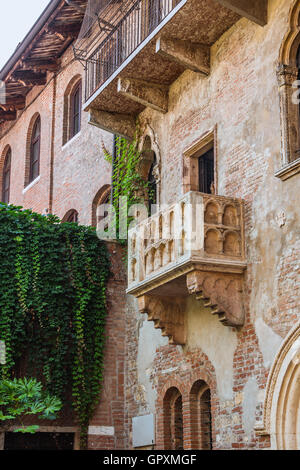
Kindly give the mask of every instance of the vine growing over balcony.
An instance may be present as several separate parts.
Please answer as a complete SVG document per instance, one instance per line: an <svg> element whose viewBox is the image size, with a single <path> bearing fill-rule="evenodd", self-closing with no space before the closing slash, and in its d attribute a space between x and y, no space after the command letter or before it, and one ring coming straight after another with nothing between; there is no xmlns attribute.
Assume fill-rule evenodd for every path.
<svg viewBox="0 0 300 470"><path fill-rule="evenodd" d="M109 257L105 244L98 239L94 229L73 223L61 223L57 217L51 215L46 217L21 208L0 204L0 341L5 341L6 351L6 364L0 367L0 379L8 379L19 375L35 377L43 383L49 393L58 397L67 405L71 403L82 432L82 445L86 440L88 422L93 414L98 401L102 378L105 321L106 315L106 286L109 274Z"/></svg>
<svg viewBox="0 0 300 470"><path fill-rule="evenodd" d="M138 139L139 133L137 128L135 135L132 141L128 141L125 137L116 136L115 143L115 157L114 162L110 152L103 146L104 155L106 160L113 165L112 178L113 193L112 202L116 217L116 226L117 237L121 243L124 243L119 231L119 222L121 218L126 219L127 223L127 229L133 217L127 217L131 207L136 204L144 203L146 199L150 197L150 187L149 182L144 179L140 173L140 169L141 153L138 149ZM120 198L126 198L127 203L125 207L120 206Z"/></svg>

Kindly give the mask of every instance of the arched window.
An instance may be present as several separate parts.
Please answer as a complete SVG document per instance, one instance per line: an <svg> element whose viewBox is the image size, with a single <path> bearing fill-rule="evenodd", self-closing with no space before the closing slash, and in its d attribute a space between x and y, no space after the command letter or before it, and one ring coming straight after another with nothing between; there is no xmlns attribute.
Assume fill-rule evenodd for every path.
<svg viewBox="0 0 300 470"><path fill-rule="evenodd" d="M7 204L9 203L10 193L10 185L11 165L11 149L9 148L6 153L3 169L2 178L2 202Z"/></svg>
<svg viewBox="0 0 300 470"><path fill-rule="evenodd" d="M81 128L81 118L82 96L82 82L81 75L78 74L72 78L67 87L64 94L64 102L63 125L63 137L62 142L64 146L70 139L71 139L80 132Z"/></svg>
<svg viewBox="0 0 300 470"><path fill-rule="evenodd" d="M78 212L74 209L70 209L65 215L62 220L62 222L77 223L78 223Z"/></svg>
<svg viewBox="0 0 300 470"><path fill-rule="evenodd" d="M104 185L97 193L95 197L94 198L92 205L92 226L96 227L99 222L105 215L101 217L100 215L100 220L99 221L98 207L105 204L109 204L111 199L111 186L109 185Z"/></svg>
<svg viewBox="0 0 300 470"><path fill-rule="evenodd" d="M176 387L171 387L166 393L164 399L164 448L167 450L183 450L183 423L182 400L182 396L180 392Z"/></svg>
<svg viewBox="0 0 300 470"><path fill-rule="evenodd" d="M29 184L33 181L39 176L40 172L40 153L41 131L41 123L40 116L38 116L34 124L32 133L31 137L30 150L30 155L29 178Z"/></svg>
<svg viewBox="0 0 300 470"><path fill-rule="evenodd" d="M70 131L69 136L70 139L76 135L80 131L81 127L81 117L82 95L82 86L81 82L77 83L72 92L70 98L70 118L69 127Z"/></svg>
<svg viewBox="0 0 300 470"><path fill-rule="evenodd" d="M190 406L191 426L192 440L191 445L192 449L212 450L212 427L211 404L211 394L210 389L204 381L200 380L195 382L190 393Z"/></svg>

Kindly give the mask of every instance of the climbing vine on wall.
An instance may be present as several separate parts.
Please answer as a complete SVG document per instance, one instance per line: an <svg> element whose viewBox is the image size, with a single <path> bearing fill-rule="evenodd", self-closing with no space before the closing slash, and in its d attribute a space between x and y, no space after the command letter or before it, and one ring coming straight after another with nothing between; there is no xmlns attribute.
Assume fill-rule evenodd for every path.
<svg viewBox="0 0 300 470"><path fill-rule="evenodd" d="M18 367L21 375L34 376L42 381L48 392L62 399L64 403L71 402L74 412L82 430L82 442L85 442L88 423L95 409L99 396L102 378L105 321L106 315L106 286L109 274L109 257L105 244L98 239L93 228L81 226L74 223L60 223L59 219L52 215L46 217L21 208L0 204L0 341L5 341L6 349L6 364L0 368L0 379L13 377Z"/></svg>
<svg viewBox="0 0 300 470"><path fill-rule="evenodd" d="M137 128L135 136L133 140L129 141L123 137L117 136L115 140L116 152L114 162L111 154L103 147L105 157L113 166L112 178L113 192L113 197L112 204L115 210L117 225L117 237L121 242L123 237L119 237L119 225L120 217L126 218L128 226L132 219L127 216L130 209L133 205L143 203L149 196L150 187L148 182L141 176L139 167L141 159L141 153L138 149L138 137L139 133ZM120 198L127 198L127 206L120 206Z"/></svg>

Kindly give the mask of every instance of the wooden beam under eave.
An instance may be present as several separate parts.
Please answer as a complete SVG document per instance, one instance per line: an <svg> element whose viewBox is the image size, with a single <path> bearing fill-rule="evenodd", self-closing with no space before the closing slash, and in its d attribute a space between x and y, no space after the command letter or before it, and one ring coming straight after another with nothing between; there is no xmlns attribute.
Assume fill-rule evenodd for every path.
<svg viewBox="0 0 300 470"><path fill-rule="evenodd" d="M0 120L11 121L12 121L16 120L17 114L16 116L16 111L5 111L0 109Z"/></svg>
<svg viewBox="0 0 300 470"><path fill-rule="evenodd" d="M16 109L21 110L25 108L26 104L26 98L23 96L19 96L15 97L6 97L5 103L3 103L2 107L12 107Z"/></svg>
<svg viewBox="0 0 300 470"><path fill-rule="evenodd" d="M167 86L135 79L119 78L118 83L117 91L124 96L147 107L151 108L162 113L166 113L168 110L168 88Z"/></svg>
<svg viewBox="0 0 300 470"><path fill-rule="evenodd" d="M89 114L89 124L93 125L101 129L126 138L132 139L136 131L136 124L134 116L125 114L111 113L104 111L98 110L90 107Z"/></svg>
<svg viewBox="0 0 300 470"><path fill-rule="evenodd" d="M265 26L268 21L268 0L215 0L219 3L225 7L257 24L261 26Z"/></svg>
<svg viewBox="0 0 300 470"><path fill-rule="evenodd" d="M22 69L14 72L14 79L23 84L26 86L38 86L45 85L47 82L47 75L45 72L41 73L36 72L29 70L22 70Z"/></svg>
<svg viewBox="0 0 300 470"><path fill-rule="evenodd" d="M23 63L24 68L30 69L34 71L43 71L56 72L59 70L60 66L61 63L59 59L55 60L50 60L26 59Z"/></svg>
<svg viewBox="0 0 300 470"><path fill-rule="evenodd" d="M208 75L210 72L210 47L206 45L175 39L159 37L156 42L156 53L174 62L176 62L188 69Z"/></svg>

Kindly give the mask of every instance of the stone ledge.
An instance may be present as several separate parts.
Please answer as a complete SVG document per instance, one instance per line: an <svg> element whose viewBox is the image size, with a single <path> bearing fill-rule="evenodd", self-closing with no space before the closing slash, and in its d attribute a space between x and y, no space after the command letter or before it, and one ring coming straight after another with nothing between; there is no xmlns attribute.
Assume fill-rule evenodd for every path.
<svg viewBox="0 0 300 470"><path fill-rule="evenodd" d="M275 177L279 178L283 181L284 181L299 173L300 173L300 158L299 158L286 165L279 170L275 173Z"/></svg>

